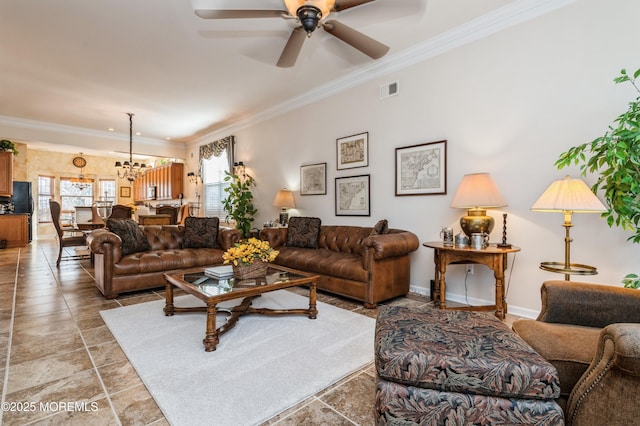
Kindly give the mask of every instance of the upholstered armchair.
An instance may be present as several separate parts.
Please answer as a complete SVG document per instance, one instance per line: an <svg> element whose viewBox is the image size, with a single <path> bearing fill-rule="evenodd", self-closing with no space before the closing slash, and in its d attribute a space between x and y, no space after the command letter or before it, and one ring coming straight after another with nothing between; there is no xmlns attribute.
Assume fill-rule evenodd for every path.
<svg viewBox="0 0 640 426"><path fill-rule="evenodd" d="M635 399L640 388L640 290L570 281L547 281L541 286L542 308L537 320L516 320L512 328L541 355L557 368L560 380L561 394L559 402L565 413L565 420L568 425L627 425L636 422L640 415L640 404Z"/></svg>

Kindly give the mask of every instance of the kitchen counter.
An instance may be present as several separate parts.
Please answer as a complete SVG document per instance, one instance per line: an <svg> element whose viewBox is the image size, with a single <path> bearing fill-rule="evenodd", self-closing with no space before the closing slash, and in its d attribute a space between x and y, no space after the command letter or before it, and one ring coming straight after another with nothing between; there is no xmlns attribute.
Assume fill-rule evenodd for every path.
<svg viewBox="0 0 640 426"><path fill-rule="evenodd" d="M4 214L0 216L0 240L7 240L6 248L19 247L24 247L29 242L28 223L28 214Z"/></svg>

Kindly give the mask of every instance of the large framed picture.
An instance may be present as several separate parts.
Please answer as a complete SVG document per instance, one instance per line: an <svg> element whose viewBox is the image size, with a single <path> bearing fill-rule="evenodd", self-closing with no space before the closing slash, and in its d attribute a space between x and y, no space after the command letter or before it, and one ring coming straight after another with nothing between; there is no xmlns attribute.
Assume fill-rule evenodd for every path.
<svg viewBox="0 0 640 426"><path fill-rule="evenodd" d="M396 148L395 180L396 184L396 196L415 195L423 195L446 194L446 153L447 140L439 141L404 147Z"/></svg>
<svg viewBox="0 0 640 426"><path fill-rule="evenodd" d="M343 177L335 178L335 195L336 199L335 204L336 216L370 216L370 175L361 175L357 176Z"/></svg>
<svg viewBox="0 0 640 426"><path fill-rule="evenodd" d="M347 169L368 166L368 132L337 139L337 170Z"/></svg>
<svg viewBox="0 0 640 426"><path fill-rule="evenodd" d="M314 164L304 165L300 167L300 195L322 195L326 194L326 163L318 163Z"/></svg>

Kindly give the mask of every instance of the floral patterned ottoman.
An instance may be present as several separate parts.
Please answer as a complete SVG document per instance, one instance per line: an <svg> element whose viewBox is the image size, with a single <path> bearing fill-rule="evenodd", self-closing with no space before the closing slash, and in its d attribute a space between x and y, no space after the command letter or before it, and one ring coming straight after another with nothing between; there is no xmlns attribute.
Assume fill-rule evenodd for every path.
<svg viewBox="0 0 640 426"><path fill-rule="evenodd" d="M560 388L556 369L539 355L507 326L493 316L475 312L448 310L422 310L404 307L381 307L377 318L375 340L375 357L377 376L376 401L376 420L378 424L411 425L513 424L564 425L563 412L554 399L559 396Z"/></svg>

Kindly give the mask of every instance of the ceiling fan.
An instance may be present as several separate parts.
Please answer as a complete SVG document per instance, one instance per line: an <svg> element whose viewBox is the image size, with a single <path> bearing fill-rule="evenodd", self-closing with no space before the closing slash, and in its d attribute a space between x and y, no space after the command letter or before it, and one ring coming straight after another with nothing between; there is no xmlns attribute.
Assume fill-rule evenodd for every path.
<svg viewBox="0 0 640 426"><path fill-rule="evenodd" d="M326 32L348 44L374 59L379 59L388 52L389 47L350 27L335 20L326 20L331 13L338 12L357 6L375 1L376 0L284 0L286 10L258 10L196 9L194 14L205 19L229 19L268 18L279 17L287 19L295 19L299 24L292 32L285 46L277 63L278 67L286 68L294 66L306 37L310 37L317 27L322 27Z"/></svg>

